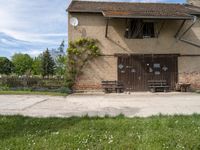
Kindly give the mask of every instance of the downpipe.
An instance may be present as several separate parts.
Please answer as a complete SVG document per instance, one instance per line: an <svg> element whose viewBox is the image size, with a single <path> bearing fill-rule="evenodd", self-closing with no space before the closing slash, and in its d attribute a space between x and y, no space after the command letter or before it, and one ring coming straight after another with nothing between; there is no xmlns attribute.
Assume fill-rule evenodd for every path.
<svg viewBox="0 0 200 150"><path fill-rule="evenodd" d="M194 15L193 22L188 28L189 29L187 29L180 35L178 39L180 40L190 29L194 26L197 21L197 17L195 16Z"/></svg>
<svg viewBox="0 0 200 150"><path fill-rule="evenodd" d="M200 44L196 43L193 42L186 39L181 38L195 25L197 21L198 20L196 16L194 16L193 21L193 23L188 27L189 28L185 30L181 35L181 36L178 37L178 40L191 45L196 47L200 48Z"/></svg>

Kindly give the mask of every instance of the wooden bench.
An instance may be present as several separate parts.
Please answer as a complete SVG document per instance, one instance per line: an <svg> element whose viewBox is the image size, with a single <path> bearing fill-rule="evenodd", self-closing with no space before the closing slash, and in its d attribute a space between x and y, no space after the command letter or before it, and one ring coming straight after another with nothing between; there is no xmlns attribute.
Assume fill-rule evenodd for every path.
<svg viewBox="0 0 200 150"><path fill-rule="evenodd" d="M148 88L149 88L151 92L155 92L160 91L165 92L169 91L169 87L166 80L148 80Z"/></svg>
<svg viewBox="0 0 200 150"><path fill-rule="evenodd" d="M188 92L190 88L191 84L189 83L177 83L176 88L177 91L186 92Z"/></svg>
<svg viewBox="0 0 200 150"><path fill-rule="evenodd" d="M102 88L104 89L105 93L112 93L113 92L120 93L124 92L124 86L122 82L116 81L102 81Z"/></svg>

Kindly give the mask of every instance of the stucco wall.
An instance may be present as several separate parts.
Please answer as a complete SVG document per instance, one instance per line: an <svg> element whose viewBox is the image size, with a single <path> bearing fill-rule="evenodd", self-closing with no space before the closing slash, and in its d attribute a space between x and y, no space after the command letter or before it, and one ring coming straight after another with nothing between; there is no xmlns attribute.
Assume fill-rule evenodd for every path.
<svg viewBox="0 0 200 150"><path fill-rule="evenodd" d="M167 54L174 53L172 54L193 55L200 55L200 48L195 47L185 43L179 41L174 38L174 36L182 21L165 21L164 27L161 31L159 38L143 39L128 39L124 38L124 34L126 25L126 19L112 19L109 21L108 38L105 38L105 31L106 21L104 17L100 14L73 13L69 15L69 18L74 17L78 18L79 22L79 26L75 28L69 24L69 40L72 41L78 39L82 37L88 37L98 39L100 42L100 48L103 54L108 56L103 56L95 60L95 62L91 62L88 66L86 66L83 73L80 77L77 83L76 87L85 89L86 88L99 88L102 80L117 80L117 58L113 55L116 53L124 53L147 54ZM179 57L179 79L183 82L187 80L188 76L193 75L194 72L200 72L200 57L191 58L187 57ZM184 38L200 43L200 39L197 34L200 30L200 25L198 22L195 26ZM189 20L187 26L192 23ZM162 24L158 23L158 27ZM195 69L188 70L192 68Z"/></svg>
<svg viewBox="0 0 200 150"><path fill-rule="evenodd" d="M77 83L75 87L82 90L89 89L95 89L93 90L101 89L101 84L100 84L102 80L117 80L117 70L116 68L117 64L117 60L115 57L111 56L100 56L100 57L95 59L91 62L85 67L82 75L80 75L77 81Z"/></svg>
<svg viewBox="0 0 200 150"><path fill-rule="evenodd" d="M190 4L196 5L194 6L199 6L200 8L200 0L188 0L186 1Z"/></svg>

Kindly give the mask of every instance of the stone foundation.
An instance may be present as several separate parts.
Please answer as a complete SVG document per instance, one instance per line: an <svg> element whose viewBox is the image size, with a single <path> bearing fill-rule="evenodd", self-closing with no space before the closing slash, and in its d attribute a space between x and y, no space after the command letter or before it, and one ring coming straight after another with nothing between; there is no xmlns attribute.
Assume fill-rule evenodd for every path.
<svg viewBox="0 0 200 150"><path fill-rule="evenodd" d="M99 90L97 91L102 90L102 88L101 84L95 83L97 84L76 84L74 87L75 90L80 90L84 91L89 90Z"/></svg>
<svg viewBox="0 0 200 150"><path fill-rule="evenodd" d="M200 89L200 72L193 72L189 73L180 73L179 76L179 82L185 83L189 83L191 84L191 88L196 90L199 89ZM86 90L90 91L91 90L102 91L102 88L101 83L77 83L74 87L75 90L88 91Z"/></svg>

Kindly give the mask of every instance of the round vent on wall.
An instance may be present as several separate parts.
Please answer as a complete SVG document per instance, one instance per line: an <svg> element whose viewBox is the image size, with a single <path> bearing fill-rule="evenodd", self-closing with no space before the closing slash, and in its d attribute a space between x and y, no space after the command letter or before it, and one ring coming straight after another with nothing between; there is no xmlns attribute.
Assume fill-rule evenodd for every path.
<svg viewBox="0 0 200 150"><path fill-rule="evenodd" d="M78 23L78 19L74 17L70 19L70 23L73 27L77 27L79 22Z"/></svg>

